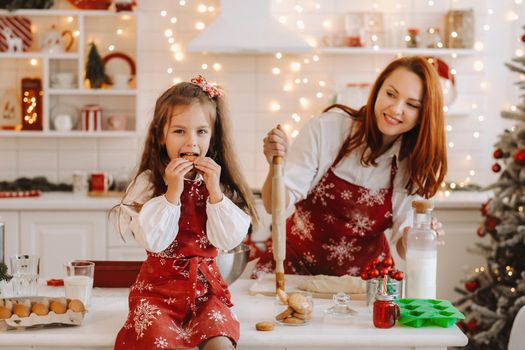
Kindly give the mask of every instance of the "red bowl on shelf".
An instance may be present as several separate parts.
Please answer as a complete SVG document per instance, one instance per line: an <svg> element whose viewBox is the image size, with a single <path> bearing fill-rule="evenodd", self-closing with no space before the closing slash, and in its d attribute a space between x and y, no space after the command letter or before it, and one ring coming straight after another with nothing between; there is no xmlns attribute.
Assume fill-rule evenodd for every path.
<svg viewBox="0 0 525 350"><path fill-rule="evenodd" d="M112 2L112 0L68 0L71 4L80 9L89 10L104 10L108 9Z"/></svg>

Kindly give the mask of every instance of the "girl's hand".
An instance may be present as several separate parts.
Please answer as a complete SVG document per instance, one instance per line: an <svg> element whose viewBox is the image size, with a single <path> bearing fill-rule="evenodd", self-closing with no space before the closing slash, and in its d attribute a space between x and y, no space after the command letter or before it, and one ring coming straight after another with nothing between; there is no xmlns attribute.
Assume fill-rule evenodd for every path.
<svg viewBox="0 0 525 350"><path fill-rule="evenodd" d="M212 159L208 157L198 157L193 163L196 169L202 172L203 177L207 188L209 193L209 199L212 204L217 203L221 201L223 197L222 191L220 187L220 179L221 167Z"/></svg>
<svg viewBox="0 0 525 350"><path fill-rule="evenodd" d="M165 195L168 201L177 205L180 201L180 197L182 193L184 186L184 177L193 167L192 163L182 158L173 158L170 162L166 167L164 175L166 183L168 187L167 191Z"/></svg>
<svg viewBox="0 0 525 350"><path fill-rule="evenodd" d="M264 154L269 164L272 164L272 160L274 156L281 156L284 158L286 157L288 146L288 139L286 133L282 129L280 125L276 127L269 131L267 135L263 140L263 146Z"/></svg>

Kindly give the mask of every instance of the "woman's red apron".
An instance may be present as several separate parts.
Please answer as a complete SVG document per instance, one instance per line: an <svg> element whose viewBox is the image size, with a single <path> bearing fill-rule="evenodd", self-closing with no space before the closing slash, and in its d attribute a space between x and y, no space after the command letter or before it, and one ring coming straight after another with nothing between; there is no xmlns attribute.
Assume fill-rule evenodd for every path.
<svg viewBox="0 0 525 350"><path fill-rule="evenodd" d="M196 347L206 339L216 336L227 336L235 343L239 340L239 321L230 309L232 305L226 283L221 276L214 259L219 251L208 241L206 233L206 202L208 195L204 182L185 180L185 188L181 197L181 214L179 222L179 230L176 238L167 249L159 253L147 252L148 256L142 266L136 281L131 288L129 298L129 312L127 320L117 336L115 349L129 350L160 349L177 349Z"/></svg>
<svg viewBox="0 0 525 350"><path fill-rule="evenodd" d="M359 277L362 268L375 258L381 260L390 255L389 243L383 232L392 226L392 199L394 178L397 172L396 157L392 161L390 187L377 190L367 189L344 180L335 175L333 169L340 159L336 159L332 165L305 199L295 204L295 211L287 220L286 233L287 231L286 248L285 273L308 275L322 274L339 276L347 274ZM253 278L264 272L269 273L274 271L274 263L271 242L267 241L267 250L261 257L253 273Z"/></svg>

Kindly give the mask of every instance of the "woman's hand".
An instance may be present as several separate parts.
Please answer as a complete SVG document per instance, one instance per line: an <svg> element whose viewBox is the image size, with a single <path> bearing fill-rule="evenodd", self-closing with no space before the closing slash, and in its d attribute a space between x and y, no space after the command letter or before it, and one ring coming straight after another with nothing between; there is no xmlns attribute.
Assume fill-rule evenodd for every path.
<svg viewBox="0 0 525 350"><path fill-rule="evenodd" d="M398 254L401 258L405 259L407 246L407 240L411 227L408 226L403 229L403 232L401 237L398 241L396 245L397 250ZM444 245L445 243L444 239L445 233L443 229L442 225L436 218L432 218L431 224L431 228L435 234L437 239L437 245Z"/></svg>
<svg viewBox="0 0 525 350"><path fill-rule="evenodd" d="M433 217L431 223L431 229L435 232L437 239L438 246L439 245L444 245L445 243L444 239L445 233L445 231L443 229L442 223L437 220L437 218Z"/></svg>
<svg viewBox="0 0 525 350"><path fill-rule="evenodd" d="M276 127L269 131L267 135L263 140L263 146L264 154L269 164L272 164L272 160L274 156L280 156L284 158L286 157L288 146L288 139L286 133L282 129L280 125Z"/></svg>
<svg viewBox="0 0 525 350"><path fill-rule="evenodd" d="M202 173L207 189L208 189L210 202L211 204L217 203L221 201L223 197L222 191L220 187L220 181L221 167L212 159L208 157L198 157L193 163L196 169Z"/></svg>
<svg viewBox="0 0 525 350"><path fill-rule="evenodd" d="M166 166L164 176L165 180L168 187L167 191L165 195L168 201L177 205L180 201L180 197L182 193L184 186L184 177L188 172L192 170L193 164L187 160L180 158L175 158L170 161L170 163Z"/></svg>

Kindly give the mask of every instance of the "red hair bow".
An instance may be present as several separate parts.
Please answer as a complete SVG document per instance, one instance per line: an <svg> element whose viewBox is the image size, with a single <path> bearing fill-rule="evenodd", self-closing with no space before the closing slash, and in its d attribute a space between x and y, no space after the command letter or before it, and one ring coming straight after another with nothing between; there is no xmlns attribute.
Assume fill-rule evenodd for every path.
<svg viewBox="0 0 525 350"><path fill-rule="evenodd" d="M208 82L202 75L198 75L189 81L193 84L197 85L202 88L203 91L207 93L210 98L218 97L222 95L221 94L220 90L213 85L209 83Z"/></svg>

